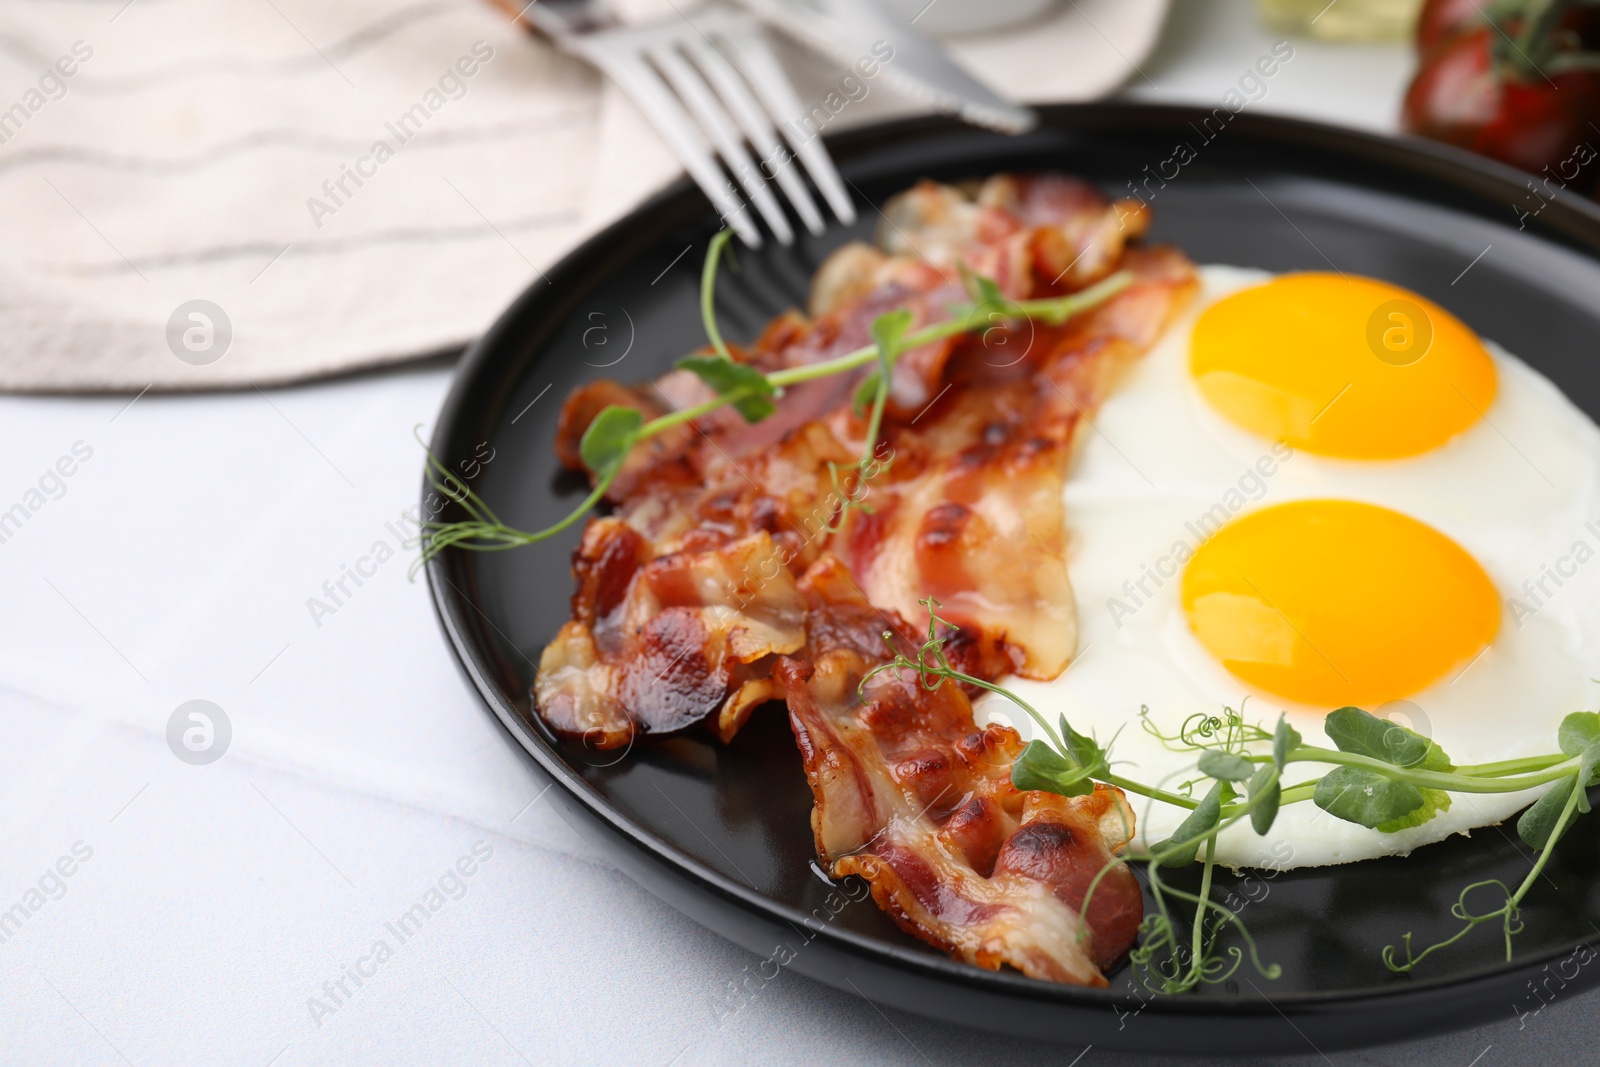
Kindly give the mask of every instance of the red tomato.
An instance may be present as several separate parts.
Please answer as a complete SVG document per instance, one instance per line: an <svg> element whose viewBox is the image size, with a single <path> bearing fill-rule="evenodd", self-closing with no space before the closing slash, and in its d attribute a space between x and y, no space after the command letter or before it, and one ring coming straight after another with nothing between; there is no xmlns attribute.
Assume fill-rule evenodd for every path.
<svg viewBox="0 0 1600 1067"><path fill-rule="evenodd" d="M1419 56L1426 57L1435 47L1489 25L1492 12L1499 12L1498 25L1510 37L1516 37L1524 23L1524 12L1514 9L1507 11L1504 5L1495 5L1486 0L1426 0L1419 14L1415 34L1415 45ZM1572 40L1585 49L1600 49L1600 10L1578 0L1553 0L1568 5L1556 23L1557 33L1574 35ZM1531 6L1532 0L1522 6Z"/></svg>
<svg viewBox="0 0 1600 1067"><path fill-rule="evenodd" d="M1427 0L1419 14L1415 37L1415 42L1418 53L1425 56L1435 47L1449 39L1485 25L1483 10L1475 0Z"/></svg>
<svg viewBox="0 0 1600 1067"><path fill-rule="evenodd" d="M1490 36L1498 31L1485 26L1443 42L1427 55L1406 94L1402 110L1402 127L1409 132L1449 143L1535 173L1571 174L1575 153L1585 160L1594 156L1587 143L1600 144L1600 137L1587 123L1600 116L1600 80L1591 72L1567 72L1548 79L1535 74L1529 79L1495 66L1490 49Z"/></svg>

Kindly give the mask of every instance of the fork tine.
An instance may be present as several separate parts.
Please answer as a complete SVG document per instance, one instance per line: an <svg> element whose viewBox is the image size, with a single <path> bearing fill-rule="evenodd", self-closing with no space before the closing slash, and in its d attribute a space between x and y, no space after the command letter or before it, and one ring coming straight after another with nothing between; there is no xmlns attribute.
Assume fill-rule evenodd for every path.
<svg viewBox="0 0 1600 1067"><path fill-rule="evenodd" d="M718 48L704 38L687 41L685 49L700 70L709 80L727 108L763 160L762 169L769 171L782 189L809 231L816 236L825 231L825 223L809 191L795 169L779 156L788 155L770 118L752 95L747 83Z"/></svg>
<svg viewBox="0 0 1600 1067"><path fill-rule="evenodd" d="M745 203L739 199L714 158L704 136L682 109L669 88L638 52L616 52L607 47L594 47L581 37L570 46L617 82L646 116L727 224L751 248L761 248L764 240Z"/></svg>
<svg viewBox="0 0 1600 1067"><path fill-rule="evenodd" d="M731 27L723 31L724 40L730 46L730 57L777 123L783 134L840 220L846 224L855 223L856 215L852 201L834 164L818 138L797 133L795 127L804 109L767 42L758 30Z"/></svg>
<svg viewBox="0 0 1600 1067"><path fill-rule="evenodd" d="M770 227L781 245L793 244L794 232L776 199L765 177L760 173L744 146L741 134L702 78L670 41L647 47L647 55L698 121L701 127Z"/></svg>

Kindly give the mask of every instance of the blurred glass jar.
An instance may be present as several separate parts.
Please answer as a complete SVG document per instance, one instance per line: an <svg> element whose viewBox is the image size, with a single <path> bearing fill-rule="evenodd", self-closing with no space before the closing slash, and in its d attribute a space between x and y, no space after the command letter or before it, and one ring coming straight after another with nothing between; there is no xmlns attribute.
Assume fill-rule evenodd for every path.
<svg viewBox="0 0 1600 1067"><path fill-rule="evenodd" d="M1256 0L1262 19L1274 32L1308 35L1326 40L1359 42L1402 41L1410 38L1423 0L1331 0Z"/></svg>

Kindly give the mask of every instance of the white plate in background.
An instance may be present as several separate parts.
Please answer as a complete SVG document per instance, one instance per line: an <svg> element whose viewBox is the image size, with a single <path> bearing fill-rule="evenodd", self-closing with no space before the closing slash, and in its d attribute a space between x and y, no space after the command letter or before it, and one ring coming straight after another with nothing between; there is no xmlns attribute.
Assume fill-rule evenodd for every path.
<svg viewBox="0 0 1600 1067"><path fill-rule="evenodd" d="M944 43L963 66L998 91L1023 101L1062 102L1091 100L1109 94L1130 79L1143 80L1138 69L1156 45L1170 6L1168 0L1067 0L1033 21L988 33L944 38ZM934 11L950 0L938 0Z"/></svg>

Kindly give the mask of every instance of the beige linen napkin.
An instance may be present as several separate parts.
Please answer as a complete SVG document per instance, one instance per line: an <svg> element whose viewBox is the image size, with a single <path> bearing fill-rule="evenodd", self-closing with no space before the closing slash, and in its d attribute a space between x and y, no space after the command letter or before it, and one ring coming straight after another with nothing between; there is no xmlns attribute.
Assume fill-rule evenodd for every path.
<svg viewBox="0 0 1600 1067"><path fill-rule="evenodd" d="M288 382L455 349L482 332L502 308L574 244L678 174L678 167L631 105L589 68L514 28L490 5L472 0L249 0L65 0L9 4L0 13L0 218L0 389L15 391L201 389ZM1102 94L1122 81L1153 41L1165 0L1078 0L1027 32L961 42L957 56L1002 89L1028 99L1070 99ZM838 79L829 63L785 49L802 100L821 99ZM909 109L881 87L839 115L840 127ZM634 12L659 0L633 0Z"/></svg>

